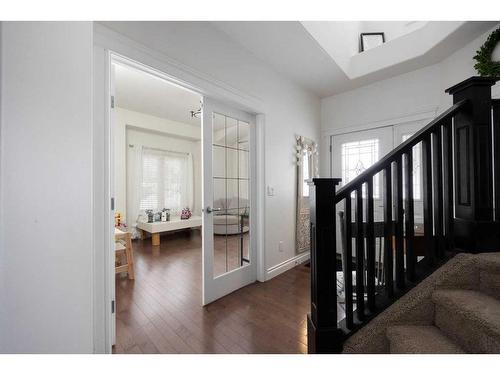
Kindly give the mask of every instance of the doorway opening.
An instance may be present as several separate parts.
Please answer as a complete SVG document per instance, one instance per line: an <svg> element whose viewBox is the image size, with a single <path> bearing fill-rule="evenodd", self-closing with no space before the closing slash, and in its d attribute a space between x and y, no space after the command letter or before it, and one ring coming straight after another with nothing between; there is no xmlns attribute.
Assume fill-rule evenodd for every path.
<svg viewBox="0 0 500 375"><path fill-rule="evenodd" d="M132 340L136 335L128 332L133 324L130 320L144 316L144 303L153 304L161 298L172 306L200 307L201 303L202 277L202 218L201 95L178 86L156 76L119 62L112 62L111 69L114 89L111 115L113 150L113 185L115 228L115 270L116 334L115 351L121 352L121 346L128 334Z"/></svg>
<svg viewBox="0 0 500 375"><path fill-rule="evenodd" d="M202 307L255 281L257 272L255 187L256 157L255 116L186 88L122 58L110 58L110 193L113 198L112 210L113 224L110 252L110 295L112 302L110 333L115 352L132 352L136 341L147 336L142 342L154 342L152 350L137 345L142 351L151 352L163 345L161 353L188 353L196 350L199 332L190 331L188 337L183 337L183 329L193 325L193 319L204 320ZM170 331L172 338L156 338L162 342L155 342L155 334L160 326L163 334Z"/></svg>

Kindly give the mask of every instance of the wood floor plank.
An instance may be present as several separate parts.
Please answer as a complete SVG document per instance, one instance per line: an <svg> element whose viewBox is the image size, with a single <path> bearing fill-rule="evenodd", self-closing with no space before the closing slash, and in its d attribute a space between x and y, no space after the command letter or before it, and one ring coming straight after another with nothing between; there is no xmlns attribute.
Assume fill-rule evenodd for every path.
<svg viewBox="0 0 500 375"><path fill-rule="evenodd" d="M232 293L204 307L201 306L202 265L201 238L199 231L192 231L191 236L181 232L162 236L160 250L152 248L150 239L134 241L135 269L135 280L130 280L122 275L116 275L116 290L117 342L113 349L115 353L307 353L306 316L310 308L310 270L304 266L299 266L264 283L255 283Z"/></svg>

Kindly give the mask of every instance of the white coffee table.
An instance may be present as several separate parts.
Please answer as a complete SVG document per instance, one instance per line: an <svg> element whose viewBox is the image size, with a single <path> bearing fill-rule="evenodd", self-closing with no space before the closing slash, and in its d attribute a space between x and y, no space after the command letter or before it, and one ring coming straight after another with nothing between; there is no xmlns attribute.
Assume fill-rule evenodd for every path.
<svg viewBox="0 0 500 375"><path fill-rule="evenodd" d="M171 217L171 221L161 222L137 222L137 228L144 232L150 233L152 236L152 246L160 246L160 233L166 232L190 228L200 227L202 224L202 216L191 216L191 218L182 220L180 217ZM144 235L141 237L144 238Z"/></svg>

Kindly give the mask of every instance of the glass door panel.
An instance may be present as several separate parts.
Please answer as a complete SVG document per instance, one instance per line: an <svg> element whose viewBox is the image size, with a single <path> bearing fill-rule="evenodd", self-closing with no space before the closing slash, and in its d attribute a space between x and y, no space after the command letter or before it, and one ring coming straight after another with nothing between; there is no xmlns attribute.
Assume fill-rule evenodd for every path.
<svg viewBox="0 0 500 375"><path fill-rule="evenodd" d="M223 296L256 280L256 251L254 251L256 227L254 220L256 216L254 204L255 188L254 179L255 173L255 117L245 112L240 111L208 98L204 98L202 114L203 143L203 304L205 305Z"/></svg>
<svg viewBox="0 0 500 375"><path fill-rule="evenodd" d="M213 151L212 158L213 167L214 199L213 231L214 239L214 276L216 277L244 266L250 262L248 239L250 235L250 199L248 186L250 181L249 164L249 123L221 114L216 113L214 117Z"/></svg>

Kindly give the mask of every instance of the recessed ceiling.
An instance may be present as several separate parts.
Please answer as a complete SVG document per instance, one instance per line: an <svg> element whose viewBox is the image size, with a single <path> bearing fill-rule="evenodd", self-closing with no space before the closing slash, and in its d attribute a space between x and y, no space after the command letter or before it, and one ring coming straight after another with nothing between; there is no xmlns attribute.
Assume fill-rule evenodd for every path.
<svg viewBox="0 0 500 375"><path fill-rule="evenodd" d="M348 83L348 79L342 70L305 29L301 23L296 21L216 21L211 24L238 44L249 51L257 58L273 68L277 72L286 76L306 89L322 97L332 95L336 90L341 89Z"/></svg>
<svg viewBox="0 0 500 375"><path fill-rule="evenodd" d="M160 78L130 67L119 64L115 64L115 102L116 106L134 111L191 125L200 126L201 120L191 116L190 111L197 111L200 107L200 101L201 97L197 94L170 83Z"/></svg>
<svg viewBox="0 0 500 375"><path fill-rule="evenodd" d="M431 21L384 21L371 22L361 21L314 21L302 22L294 21L282 22L278 21L236 22L217 21L211 24L241 46L282 74L320 97L325 97L437 63L496 25L499 22ZM359 53L359 37L361 32L383 32L387 34L386 43L363 53Z"/></svg>

